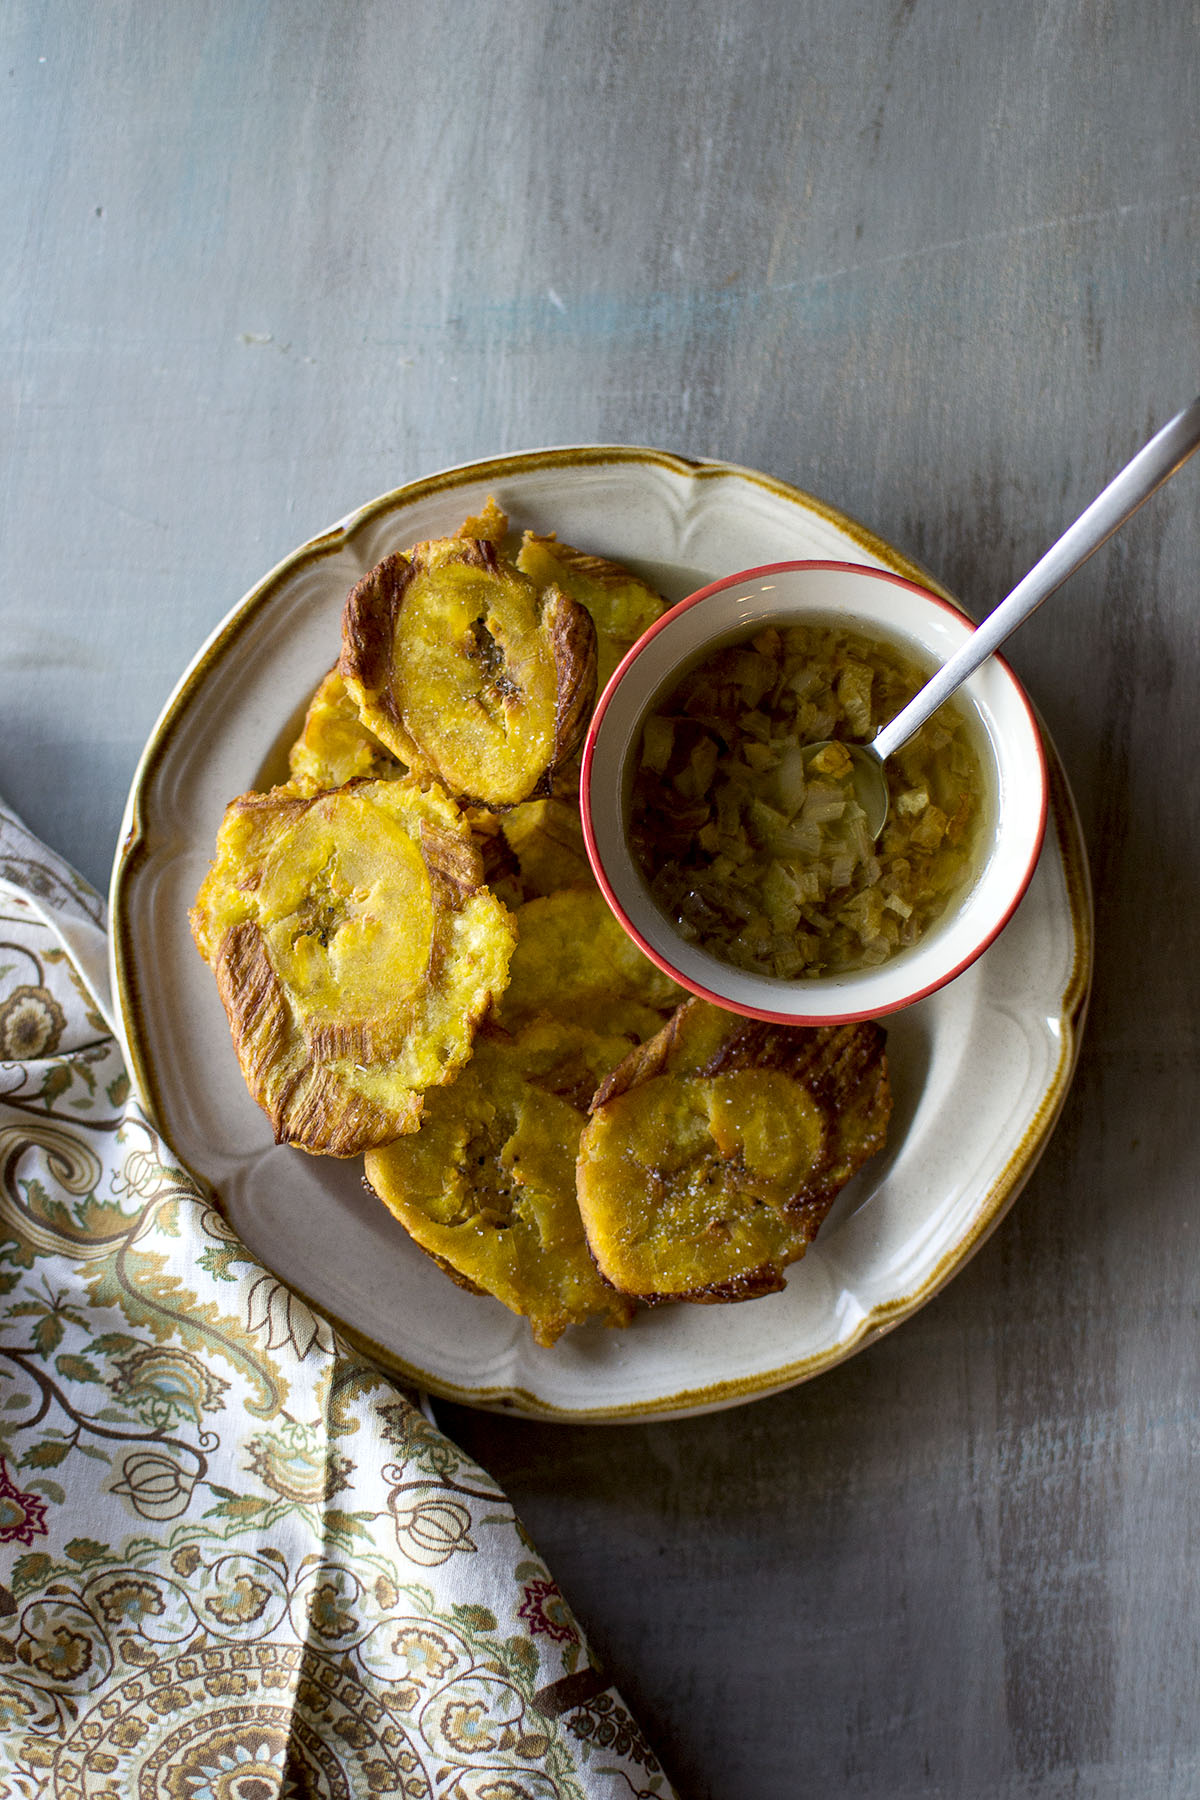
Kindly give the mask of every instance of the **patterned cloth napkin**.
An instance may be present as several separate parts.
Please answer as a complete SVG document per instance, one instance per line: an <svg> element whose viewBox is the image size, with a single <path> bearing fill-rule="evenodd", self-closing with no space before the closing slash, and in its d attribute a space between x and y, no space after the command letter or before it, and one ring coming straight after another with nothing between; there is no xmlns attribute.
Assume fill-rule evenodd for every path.
<svg viewBox="0 0 1200 1800"><path fill-rule="evenodd" d="M208 1800L394 1795L496 1800L670 1795L670 1787L501 1491L427 1420L414 1402L254 1260L140 1111L108 1020L104 903L0 806L0 1793Z"/></svg>

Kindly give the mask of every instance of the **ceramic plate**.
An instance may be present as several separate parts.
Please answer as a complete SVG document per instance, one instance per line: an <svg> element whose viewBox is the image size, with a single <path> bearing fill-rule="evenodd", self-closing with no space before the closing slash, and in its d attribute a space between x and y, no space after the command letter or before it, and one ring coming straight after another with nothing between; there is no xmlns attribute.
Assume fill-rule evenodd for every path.
<svg viewBox="0 0 1200 1800"><path fill-rule="evenodd" d="M923 1304L958 1270L1005 1213L1042 1151L1071 1079L1090 977L1090 901L1078 825L1063 773L1051 750L1052 818L1037 871L1017 914L990 950L952 985L887 1022L895 1105L889 1148L843 1191L806 1258L791 1269L784 1293L728 1307L671 1306L640 1313L627 1331L575 1327L551 1351L534 1347L526 1325L497 1303L456 1289L361 1185L361 1166L278 1147L242 1082L213 979L192 945L185 913L207 868L225 803L248 788L277 779L310 693L337 656L339 614L349 586L384 554L412 542L449 533L493 493L517 528L533 528L631 564L674 602L718 577L752 565L801 558L861 561L936 586L925 573L852 521L797 490L749 470L644 449L607 448L537 451L448 471L379 498L285 560L239 603L194 659L156 725L134 780L113 879L113 980L130 1067L147 1106L181 1160L212 1186L238 1232L263 1262L396 1372L443 1397L540 1417L593 1421L681 1415L727 1406L781 1389L830 1368Z"/></svg>

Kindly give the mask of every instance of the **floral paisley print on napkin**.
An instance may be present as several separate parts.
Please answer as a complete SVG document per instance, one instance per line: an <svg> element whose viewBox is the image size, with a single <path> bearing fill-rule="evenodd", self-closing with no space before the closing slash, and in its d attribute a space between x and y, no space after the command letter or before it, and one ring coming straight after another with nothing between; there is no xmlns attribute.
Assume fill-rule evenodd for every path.
<svg viewBox="0 0 1200 1800"><path fill-rule="evenodd" d="M0 807L0 1793L147 1800L347 1800L389 1794L450 1800L556 1800L671 1795L658 1763L590 1652L568 1606L497 1486L429 1423L416 1404L253 1259L142 1114L105 1015L103 907L100 898Z"/></svg>

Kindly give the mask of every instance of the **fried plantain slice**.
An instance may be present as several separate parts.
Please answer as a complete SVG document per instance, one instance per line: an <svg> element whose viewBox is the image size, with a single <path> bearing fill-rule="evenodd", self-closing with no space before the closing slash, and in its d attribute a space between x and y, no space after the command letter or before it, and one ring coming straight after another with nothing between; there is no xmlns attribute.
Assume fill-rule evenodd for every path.
<svg viewBox="0 0 1200 1800"><path fill-rule="evenodd" d="M589 1254L575 1197L575 1161L587 1098L627 1048L626 1040L553 1023L535 1026L513 1039L481 1032L471 1062L453 1085L428 1094L420 1131L366 1155L366 1181L413 1238L459 1285L495 1296L513 1312L528 1317L535 1342L548 1347L571 1325L599 1314L610 1324L625 1325L634 1308L602 1280Z"/></svg>
<svg viewBox="0 0 1200 1800"><path fill-rule="evenodd" d="M597 692L601 692L624 655L651 624L666 610L667 602L636 575L618 563L559 542L554 534L542 535L525 532L516 565L540 586L556 584L588 610L595 625L597 636Z"/></svg>
<svg viewBox="0 0 1200 1800"><path fill-rule="evenodd" d="M505 984L516 931L508 912L483 885L480 853L458 809L439 789L402 781L357 781L330 793L305 796L286 786L233 801L218 833L216 858L189 915L196 944L214 970L249 1091L270 1118L277 1139L316 1153L350 1156L418 1128L424 1090L451 1081L469 1057L475 1028Z"/></svg>
<svg viewBox="0 0 1200 1800"><path fill-rule="evenodd" d="M392 753L420 773L432 774L462 802L502 810L549 788L554 770L572 754L589 715L595 692L595 630L587 610L554 585L540 589L484 539L452 538L417 545L407 556L394 553L370 571L350 592L343 616L342 676L364 723Z"/></svg>
<svg viewBox="0 0 1200 1800"><path fill-rule="evenodd" d="M322 681L311 700L301 733L289 751L290 786L304 795L332 790L356 779L398 779L409 772L360 721L357 708L346 691L337 666ZM506 906L517 906L527 897L518 860L501 827L501 816L480 808L463 808L463 815L473 832L483 859L484 882Z"/></svg>
<svg viewBox="0 0 1200 1800"><path fill-rule="evenodd" d="M591 885L593 878L585 849L578 803L568 797L555 796L525 802L502 817L502 831L515 859L525 899L544 896L573 885Z"/></svg>
<svg viewBox="0 0 1200 1800"><path fill-rule="evenodd" d="M508 531L508 518L493 496L489 495L480 514L467 517L454 535L460 538L473 538L491 543L498 552L502 551Z"/></svg>
<svg viewBox="0 0 1200 1800"><path fill-rule="evenodd" d="M580 1144L577 1177L579 1203L593 1255L606 1278L621 1291L650 1300L667 1298L705 1303L739 1301L782 1289L784 1268L804 1254L843 1185L884 1144L891 1105L882 1029L871 1022L830 1028L785 1027L740 1019L698 1000L689 1000L652 1041L633 1050L598 1090Z"/></svg>
<svg viewBox="0 0 1200 1800"><path fill-rule="evenodd" d="M309 794L337 788L354 779L394 779L406 773L405 767L361 721L357 706L348 694L339 669L335 666L320 683L310 702L300 735L289 750L290 784Z"/></svg>
<svg viewBox="0 0 1200 1800"><path fill-rule="evenodd" d="M614 918L597 886L569 888L529 901L515 911L518 939L510 969L510 984L496 1007L497 1023L512 1031L542 1015L572 1023L583 1019L594 1029L639 1040L658 1031L666 1014L679 1003L683 991L639 950Z"/></svg>

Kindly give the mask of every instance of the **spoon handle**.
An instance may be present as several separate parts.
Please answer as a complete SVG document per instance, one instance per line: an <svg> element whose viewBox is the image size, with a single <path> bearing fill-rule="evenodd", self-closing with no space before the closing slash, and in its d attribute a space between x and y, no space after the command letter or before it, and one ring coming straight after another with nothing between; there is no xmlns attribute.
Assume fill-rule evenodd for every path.
<svg viewBox="0 0 1200 1800"><path fill-rule="evenodd" d="M872 750L883 760L903 745L964 680L1150 497L1184 463L1200 443L1200 401L1199 397L1158 432L1117 475L1002 602L979 625L965 644L873 740Z"/></svg>

